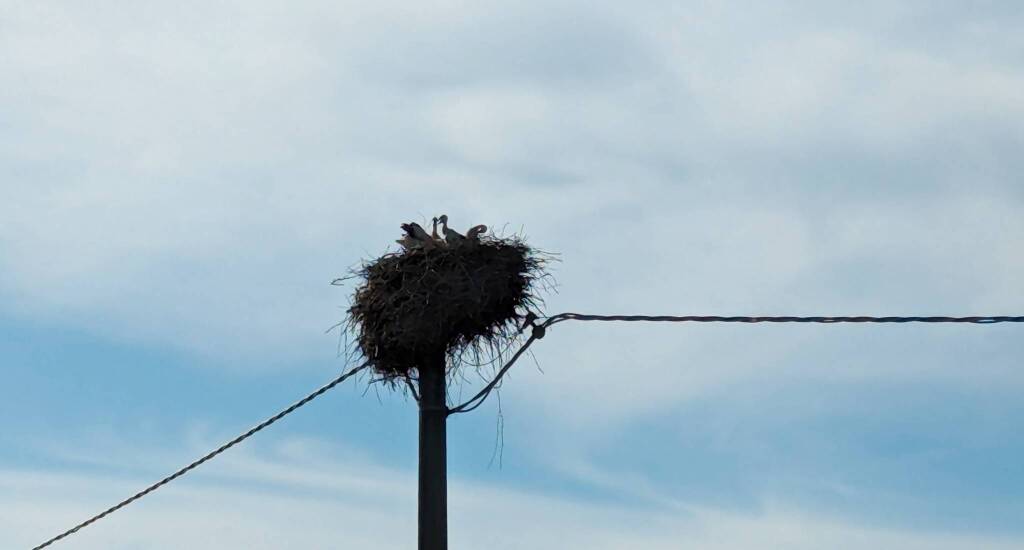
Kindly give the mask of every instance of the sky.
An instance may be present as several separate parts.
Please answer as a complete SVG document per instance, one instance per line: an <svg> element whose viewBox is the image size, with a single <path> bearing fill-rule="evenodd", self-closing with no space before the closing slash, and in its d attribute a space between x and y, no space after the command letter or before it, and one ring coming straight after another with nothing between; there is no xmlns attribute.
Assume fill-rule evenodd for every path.
<svg viewBox="0 0 1024 550"><path fill-rule="evenodd" d="M1024 221L1024 13L1017 2L392 2L76 2L0 0L0 547L28 549L187 464L347 369L331 326L343 319L353 287L329 284L361 261L396 249L400 223L447 213L457 229L481 223L558 255L544 313L747 315L1023 315ZM562 323L510 372L498 399L449 421L449 530L452 548L535 549L1007 549L1024 547L1024 340L1021 325L665 325ZM68 549L412 548L415 540L416 408L411 398L365 379L344 384L183 478L54 546ZM490 372L468 370L451 397L473 393Z"/></svg>

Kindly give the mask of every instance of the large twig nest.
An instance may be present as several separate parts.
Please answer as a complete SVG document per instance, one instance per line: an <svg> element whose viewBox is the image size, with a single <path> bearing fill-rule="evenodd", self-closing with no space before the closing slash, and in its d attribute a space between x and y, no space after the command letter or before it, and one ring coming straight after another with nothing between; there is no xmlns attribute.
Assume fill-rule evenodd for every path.
<svg viewBox="0 0 1024 550"><path fill-rule="evenodd" d="M455 358L468 349L496 349L516 335L518 319L542 301L533 294L534 283L547 277L542 267L549 256L533 249L516 237L506 238L483 237L479 242L450 247L416 248L398 253L389 253L355 270L364 283L356 291L348 312L350 328L358 335L357 342L361 352L384 378L407 376L410 370L421 367L417 360L442 353Z"/></svg>

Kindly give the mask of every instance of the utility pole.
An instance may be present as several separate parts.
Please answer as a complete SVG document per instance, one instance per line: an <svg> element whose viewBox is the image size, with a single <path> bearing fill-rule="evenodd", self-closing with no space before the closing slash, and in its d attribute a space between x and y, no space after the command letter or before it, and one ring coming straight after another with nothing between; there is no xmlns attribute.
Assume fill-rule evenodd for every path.
<svg viewBox="0 0 1024 550"><path fill-rule="evenodd" d="M418 550L447 550L447 494L446 471L446 420L447 416L445 372L446 359L443 351L421 355L418 368L420 400L419 405L419 476L418 499Z"/></svg>

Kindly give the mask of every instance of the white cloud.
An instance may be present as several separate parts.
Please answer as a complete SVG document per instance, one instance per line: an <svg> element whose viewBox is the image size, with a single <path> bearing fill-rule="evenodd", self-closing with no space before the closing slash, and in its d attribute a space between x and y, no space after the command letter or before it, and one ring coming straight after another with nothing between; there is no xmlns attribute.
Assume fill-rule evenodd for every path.
<svg viewBox="0 0 1024 550"><path fill-rule="evenodd" d="M376 8L316 2L291 7L231 2L183 9L87 10L43 2L10 9L0 64L1 115L11 123L0 135L0 163L10 171L0 188L0 294L20 315L82 326L116 339L175 347L231 363L281 366L333 354L333 339L320 333L339 318L346 293L326 284L351 264L390 244L402 219L446 211L460 223L523 224L537 246L565 254L557 273L563 292L550 298L551 310L687 313L1016 313L1024 304L1015 285L1024 274L1017 250L1024 235L1013 122L1022 115L1022 71L1009 57L992 55L990 42L1019 42L1011 30L984 18L984 41L968 30L956 55L945 55L942 40L909 41L890 31L915 14L878 9L844 27L833 10L809 10L810 23L775 9L742 10L654 5L632 11L611 7L483 7L456 2ZM521 375L508 386L561 418L600 421L656 411L697 392L755 379L768 364L775 375L805 376L813 366L789 361L804 346L837 346L842 337L817 333L694 327L563 327L537 348L548 375ZM885 353L864 349L862 365L885 364ZM1003 338L985 345L1016 349ZM559 404L568 387L573 403Z"/></svg>
<svg viewBox="0 0 1024 550"><path fill-rule="evenodd" d="M409 4L222 2L115 4L5 3L0 59L0 291L4 314L85 328L115 340L169 347L254 373L333 357L334 338L321 332L339 319L348 292L326 284L360 258L374 256L393 241L401 220L447 212L457 224L522 225L536 246L563 254L548 312L743 314L1020 314L1024 199L1020 183L1024 83L1018 13L998 13L992 5L962 13L930 3L841 6L647 3L643 7L439 2ZM1006 391L1024 384L1017 327L617 326L566 323L535 347L544 375L525 357L504 386L504 409L560 476L646 504L603 502L455 477L450 495L453 546L505 548L1018 548L1020 538L884 527L833 516L769 492L754 510L717 509L668 492L654 476L609 474L586 462L597 442L697 397L753 394L757 401L735 415L793 417L826 411L833 403L792 398L798 384L932 383ZM320 547L338 540L352 547L409 548L414 540L414 476L351 450L294 440L266 455L235 449L200 471L75 536L76 548ZM137 490L149 477L99 474L124 467L106 447L91 456L57 449L81 469L0 468L0 546L25 547ZM132 449L131 472L152 472L167 459L160 451ZM981 431L1015 425L1008 412Z"/></svg>
<svg viewBox="0 0 1024 550"><path fill-rule="evenodd" d="M415 537L415 476L410 472L380 467L355 458L328 459L336 449L313 442L292 441L267 454L235 449L197 472L92 525L60 544L81 549L182 548L206 549L240 545L252 549L341 545L363 548L409 548ZM514 489L507 485L455 479L451 483L449 499L450 540L453 547L536 548L711 548L724 550L767 548L919 548L923 549L1016 548L1022 541L1010 536L885 528L861 524L793 507L769 498L755 510L741 512L687 505L683 502L646 506L590 502L543 492ZM0 541L7 547L28 547L139 489L143 479L70 470L29 470L7 467L0 471Z"/></svg>

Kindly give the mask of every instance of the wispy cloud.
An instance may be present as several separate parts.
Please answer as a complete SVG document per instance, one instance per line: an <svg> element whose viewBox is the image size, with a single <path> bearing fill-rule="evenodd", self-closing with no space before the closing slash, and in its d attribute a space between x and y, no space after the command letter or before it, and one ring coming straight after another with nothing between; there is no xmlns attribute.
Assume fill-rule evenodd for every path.
<svg viewBox="0 0 1024 550"><path fill-rule="evenodd" d="M1022 13L1014 1L964 7L935 2L627 4L443 2L209 2L73 5L59 2L5 3L0 64L0 319L19 330L0 330L8 382L0 390L0 433L16 458L37 439L90 440L41 449L39 467L6 468L1 529L22 545L131 489L159 448L133 464L105 463L106 447L129 435L145 450L158 433L180 433L204 419L213 434L233 433L246 416L314 372L336 368L335 336L322 333L341 318L349 289L327 284L361 258L377 255L397 237L397 223L446 212L461 225L480 223L529 235L531 244L563 254L548 312L743 314L1020 314L1024 212ZM527 359L513 370L502 392L516 488L453 470L453 542L499 548L568 546L677 548L836 547L1000 548L1020 543L979 533L1020 523L1023 472L1014 465L1022 375L1020 327L622 326L565 324L533 348L543 373ZM176 538L171 547L320 545L324 534L381 548L410 546L410 473L366 457L400 446L364 423L359 442L342 461L317 463L314 450L240 455L128 513L130 528L101 526L82 543L105 548L147 548L154 533ZM456 424L490 452L494 418L491 404ZM408 411L351 399L341 407L360 419L403 418ZM328 422L305 428L324 437Z"/></svg>
<svg viewBox="0 0 1024 550"><path fill-rule="evenodd" d="M655 5L641 11L602 7L476 7L440 2L431 9L409 9L311 3L285 12L268 3L240 6L229 2L204 7L202 18L185 10L87 11L43 2L9 10L2 87L8 129L0 137L0 155L10 174L3 188L2 292L25 315L68 318L111 336L168 344L212 356L292 356L318 348L317 333L335 321L345 297L324 284L347 266L391 242L396 222L445 210L467 223L524 224L540 246L567 253L563 283L574 290L553 304L645 305L638 294L656 295L675 308L813 306L795 295L812 280L839 288L816 297L815 306L872 307L884 304L972 309L1018 306L1010 284L1022 274L1012 244L1021 239L1019 174L1017 121L1024 110L1022 68L1011 58L994 54L990 42L1014 40L987 11L960 14L959 48L947 55L942 38L899 34L920 13L880 9L841 31L842 8L809 10L813 24L776 9L733 10ZM854 282L835 265L856 262L857 278L884 276L893 280L839 301ZM639 273L603 263L608 257L658 259ZM615 298L599 296L611 284Z"/></svg>
<svg viewBox="0 0 1024 550"><path fill-rule="evenodd" d="M366 462L326 458L332 447L308 441L295 441L268 452L239 451L195 477L181 481L82 531L67 543L83 549L178 548L218 548L243 545L257 549L290 546L316 547L338 545L367 548L407 548L415 537L415 477L412 472L383 468ZM767 498L757 510L745 513L690 505L641 507L589 501L455 478L451 488L450 528L452 545L505 548L623 547L744 549L753 548L920 548L924 549L1015 548L1022 542L1016 538L935 531L886 529L856 523L789 506L785 502ZM27 547L138 489L142 479L64 471L3 469L0 474L3 541L10 547Z"/></svg>

